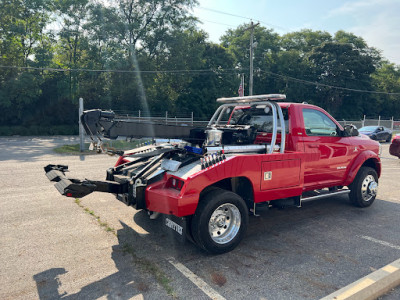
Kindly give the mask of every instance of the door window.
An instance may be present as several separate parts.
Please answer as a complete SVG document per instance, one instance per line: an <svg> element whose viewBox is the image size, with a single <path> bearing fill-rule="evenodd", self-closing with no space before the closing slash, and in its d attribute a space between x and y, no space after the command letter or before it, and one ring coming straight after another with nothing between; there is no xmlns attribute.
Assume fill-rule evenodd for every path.
<svg viewBox="0 0 400 300"><path fill-rule="evenodd" d="M313 109L303 109L304 127L305 125L306 134L309 136L338 136L337 126L328 116L321 112Z"/></svg>

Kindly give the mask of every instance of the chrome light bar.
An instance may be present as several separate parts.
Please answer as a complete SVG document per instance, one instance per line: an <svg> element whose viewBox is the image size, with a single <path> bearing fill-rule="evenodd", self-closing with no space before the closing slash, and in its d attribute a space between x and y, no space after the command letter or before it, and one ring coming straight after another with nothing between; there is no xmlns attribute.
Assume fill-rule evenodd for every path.
<svg viewBox="0 0 400 300"><path fill-rule="evenodd" d="M232 146L217 146L219 147L209 146L207 148L207 153L211 153L210 154L218 152L222 152L226 154L233 153L263 153L267 150L268 153L276 152L280 151L280 147L279 145L275 145L271 152L271 146L269 145L234 145Z"/></svg>
<svg viewBox="0 0 400 300"><path fill-rule="evenodd" d="M286 95L282 94L264 94L266 95L261 95L247 96L239 97L219 98L218 97L217 102L224 103L248 103L260 101L275 100L284 100L286 99Z"/></svg>

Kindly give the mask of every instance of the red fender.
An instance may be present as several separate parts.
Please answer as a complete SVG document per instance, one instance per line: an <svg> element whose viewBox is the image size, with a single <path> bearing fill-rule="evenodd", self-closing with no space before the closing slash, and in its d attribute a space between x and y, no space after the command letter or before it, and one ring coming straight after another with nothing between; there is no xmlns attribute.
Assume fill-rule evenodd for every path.
<svg viewBox="0 0 400 300"><path fill-rule="evenodd" d="M381 163L378 155L374 152L370 150L368 150L360 153L353 161L350 167L349 166L346 178L347 177L343 185L347 186L352 183L359 170L361 166L366 165L372 167L376 170L378 177L380 177L381 173Z"/></svg>

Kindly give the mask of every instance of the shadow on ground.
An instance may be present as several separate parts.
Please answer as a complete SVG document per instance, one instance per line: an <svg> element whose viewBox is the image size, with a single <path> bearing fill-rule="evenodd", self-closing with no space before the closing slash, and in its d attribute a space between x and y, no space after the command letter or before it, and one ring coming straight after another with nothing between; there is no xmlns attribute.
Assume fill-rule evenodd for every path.
<svg viewBox="0 0 400 300"><path fill-rule="evenodd" d="M51 299L83 299L87 300L94 299L98 299L102 297L107 297L107 299L130 299L135 296L147 293L149 298L166 298L168 296L165 290L157 290L154 280L150 273L146 272L145 267L137 262L138 258L135 253L132 246L132 240L141 239L136 232L125 224L121 222L122 228L117 233L119 244L112 246L112 258L118 271L113 274L85 286L78 293L69 294L65 292L59 293L62 288L62 283L60 277L69 271L64 268L53 268L37 274L33 276L37 289L40 300Z"/></svg>
<svg viewBox="0 0 400 300"><path fill-rule="evenodd" d="M246 237L236 249L223 255L208 255L189 242L183 245L160 229L162 218L150 220L144 212L135 213L134 222L150 233L143 236L122 222L122 228L117 232L118 244L113 247L112 258L119 271L84 287L77 293L73 294L58 293L62 286L59 277L69 271L62 268L51 269L32 276L36 283L40 299L96 299L103 297L110 299L127 299L141 294L148 299L169 297L165 287L155 291L155 275L142 262L153 264L161 269L171 279L171 287L184 286L178 293L181 298L192 296L190 289L200 292L185 279L171 276L171 266L167 261L172 258L184 264L194 273L204 280L226 298L234 298L239 294L246 298L259 298L265 296L272 299L286 299L296 295L297 299L318 299L370 273L373 268L381 267L398 258L398 250L372 243L362 237L367 236L388 241L395 244L400 238L399 233L394 229L400 226L398 215L400 211L400 205L378 199L371 208L362 209L351 206L345 196L306 202L301 209L293 208L265 210L259 210L261 217L251 217L248 231ZM224 280L222 286L212 278L214 273ZM265 282L270 283L265 288Z"/></svg>

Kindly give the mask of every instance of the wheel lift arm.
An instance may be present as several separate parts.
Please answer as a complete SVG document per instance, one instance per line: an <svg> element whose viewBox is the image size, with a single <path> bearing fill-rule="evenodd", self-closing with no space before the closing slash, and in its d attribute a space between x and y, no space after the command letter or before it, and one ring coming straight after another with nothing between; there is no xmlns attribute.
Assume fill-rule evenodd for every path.
<svg viewBox="0 0 400 300"><path fill-rule="evenodd" d="M46 175L50 181L56 182L55 186L58 191L63 195L69 197L80 198L85 196L95 191L100 192L119 194L128 193L128 182L122 183L106 181L80 180L78 179L68 178L65 174L68 170L68 166L62 165L54 165L50 164L43 168L45 169Z"/></svg>

